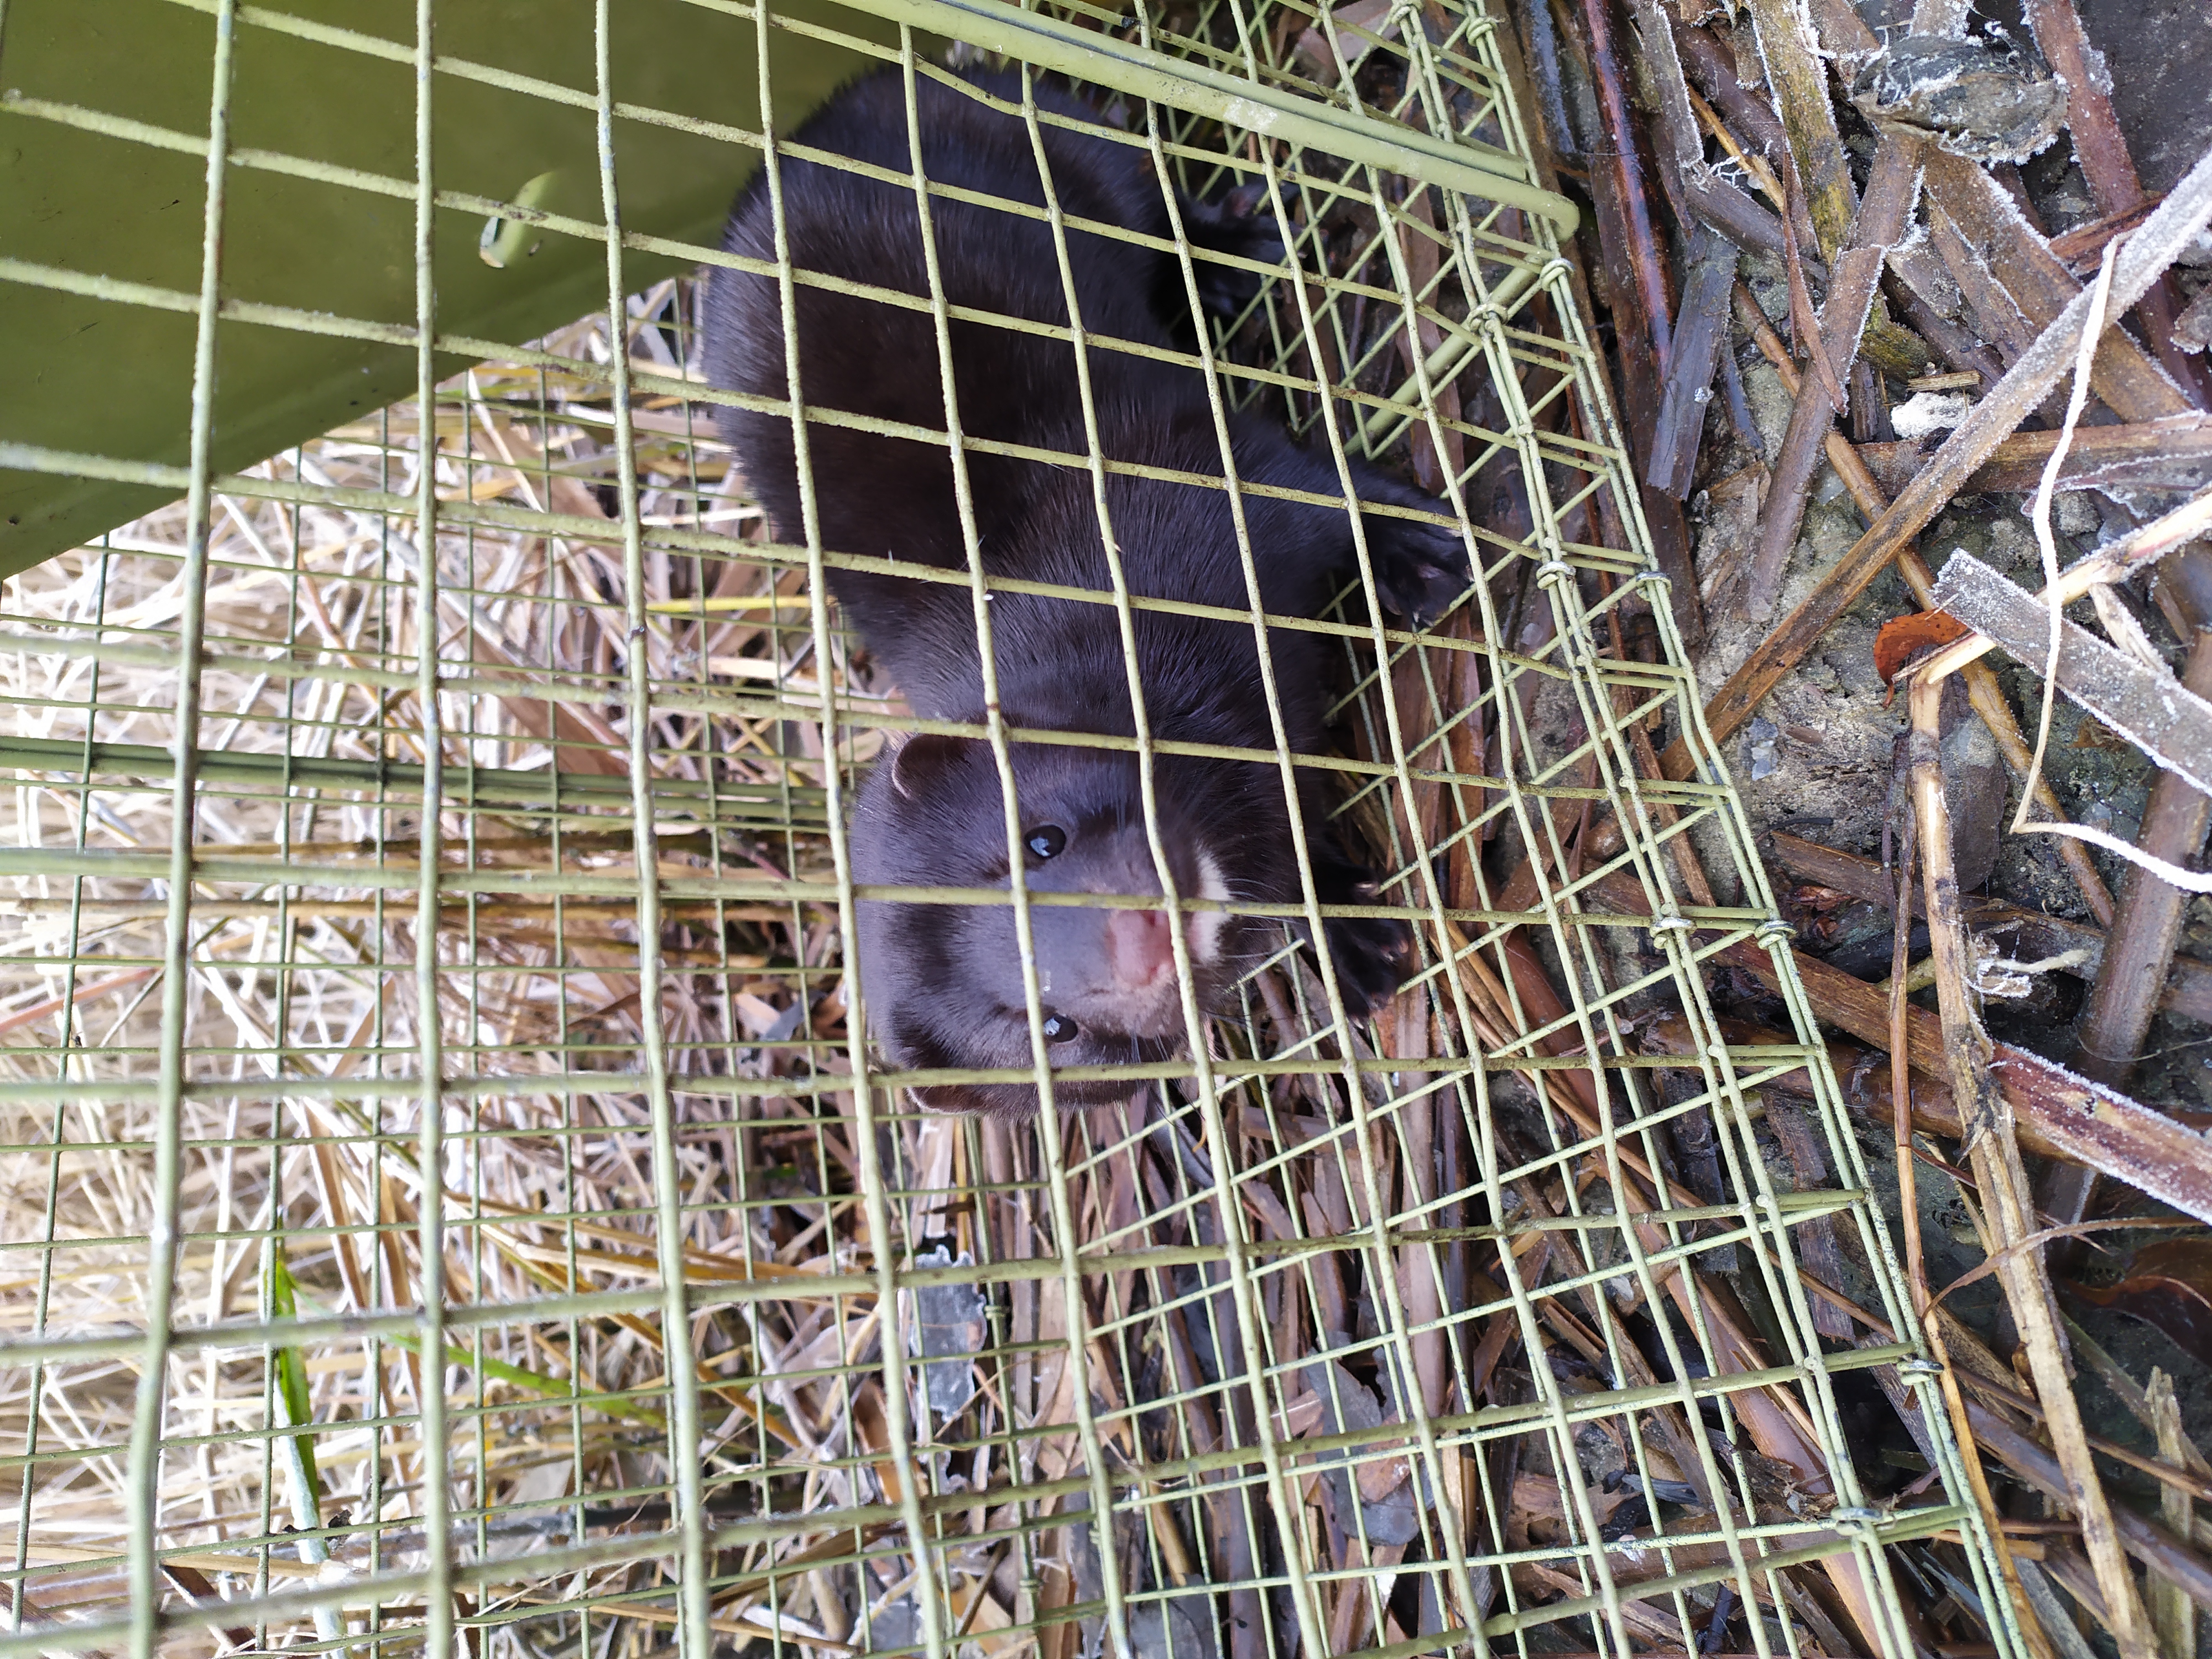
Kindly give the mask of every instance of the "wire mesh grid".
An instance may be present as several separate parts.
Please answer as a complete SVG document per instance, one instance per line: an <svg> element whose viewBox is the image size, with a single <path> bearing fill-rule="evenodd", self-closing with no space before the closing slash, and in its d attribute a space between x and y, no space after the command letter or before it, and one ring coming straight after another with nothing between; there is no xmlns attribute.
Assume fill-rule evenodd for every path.
<svg viewBox="0 0 2212 1659"><path fill-rule="evenodd" d="M434 54L429 0L401 43L222 0L216 23L201 288L157 293L122 273L8 266L15 283L196 319L191 463L7 445L0 465L170 488L184 500L9 582L2 763L13 769L0 996L7 1200L0 1408L17 1485L0 1547L5 1650L368 1650L600 1656L666 1649L988 1655L1709 1651L1734 1618L1757 1653L1913 1652L1889 1547L1927 1539L2011 1634L1863 1164L1668 611L1489 19L1479 8L1203 4L1125 22L1072 0L1049 12L883 0L896 46L757 4L702 7L759 29L811 31L916 81L948 77L920 27L1088 81L1106 131L1198 198L1256 180L1290 228L1287 268L1196 348L1224 404L1267 408L1322 446L1402 462L1468 537L1477 580L1443 625L1408 635L1358 586L1319 628L1343 653L1336 750L1297 757L1385 857L1375 906L1414 923L1414 977L1371 1026L1287 935L1185 1059L1126 1069L1127 1099L1019 1121L918 1113L869 1048L849 990L855 896L842 816L858 774L919 721L839 629L823 578L848 552L775 542L712 424L688 279L629 294L615 170L620 130L604 0L592 21L603 212L594 222L493 202L495 215L605 246L609 310L454 377L434 353L488 355L436 331L432 244L477 226L435 182L429 109L458 67ZM418 69L414 325L289 313L226 289L218 257L228 170L287 161L226 155L226 92L239 40L312 27L327 44ZM234 476L210 464L218 324L386 331L417 353L416 397ZM1838 1397L1869 1380L1916 1406L1930 1482L1900 1507L1865 1501ZM1702 970L1747 961L1774 975L1800 1041L1732 1047ZM12 112L143 144L147 132L27 88ZM1701 758L1689 781L1659 778L1651 739L1680 732Z"/></svg>

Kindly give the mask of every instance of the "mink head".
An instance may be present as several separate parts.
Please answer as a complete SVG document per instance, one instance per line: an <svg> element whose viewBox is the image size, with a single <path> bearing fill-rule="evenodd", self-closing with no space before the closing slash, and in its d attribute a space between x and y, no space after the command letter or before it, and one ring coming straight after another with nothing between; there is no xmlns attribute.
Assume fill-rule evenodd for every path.
<svg viewBox="0 0 2212 1659"><path fill-rule="evenodd" d="M1144 822L1137 759L1127 753L1024 743L1012 750L1023 863L1048 1063L1055 1068L1165 1060L1187 1050L1187 1018L1175 964L1171 922L1164 908L1054 905L1050 895L1084 894L1158 899L1163 891ZM1031 1066L1033 1056L1014 912L1010 902L972 904L863 900L859 906L861 986L872 1035L885 1064L899 1070ZM1010 890L1010 848L1000 778L991 747L976 740L920 735L884 758L860 792L852 839L854 876L863 884ZM1177 893L1184 898L1261 900L1279 880L1239 878L1240 849L1259 841L1289 852L1289 827L1277 793L1271 824L1260 790L1207 804L1206 792L1165 775L1178 762L1155 763L1163 842ZM1200 1013L1222 1012L1237 978L1281 939L1278 924L1199 910L1183 915L1183 936ZM1031 1084L930 1085L912 1092L929 1109L1024 1115L1039 1105ZM1128 1081L1066 1079L1054 1085L1060 1105L1095 1104L1125 1097L1138 1085Z"/></svg>

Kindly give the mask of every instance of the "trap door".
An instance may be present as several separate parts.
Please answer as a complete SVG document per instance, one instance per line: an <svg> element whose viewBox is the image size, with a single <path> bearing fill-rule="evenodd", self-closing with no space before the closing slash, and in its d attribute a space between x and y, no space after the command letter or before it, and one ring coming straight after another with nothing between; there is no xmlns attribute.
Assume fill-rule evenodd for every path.
<svg viewBox="0 0 2212 1659"><path fill-rule="evenodd" d="M229 473L410 394L415 384L416 175L427 150L438 228L428 248L441 376L567 323L605 299L605 234L593 91L594 14L589 0L474 0L432 9L435 93L427 133L416 128L414 12L305 0L229 21L230 9L158 0L22 0L7 8L0 222L6 228L0 351L13 368L0 419L0 572L16 571L161 505L188 487L193 418L195 314L201 295L209 132L224 145L219 373L208 386L207 437L216 471ZM859 48L805 29L806 5L786 9L791 28L676 0L629 0L608 11L604 40L623 94L614 112L629 283L639 289L696 264L689 246L713 246L732 198L757 163L763 52L780 107L801 111L866 67L894 30L825 2L820 14Z"/></svg>

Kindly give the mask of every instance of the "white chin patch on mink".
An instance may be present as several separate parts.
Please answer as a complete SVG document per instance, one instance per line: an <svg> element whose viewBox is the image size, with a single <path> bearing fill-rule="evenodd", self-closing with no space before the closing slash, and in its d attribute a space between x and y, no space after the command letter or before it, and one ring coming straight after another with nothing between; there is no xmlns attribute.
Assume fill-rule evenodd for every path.
<svg viewBox="0 0 2212 1659"><path fill-rule="evenodd" d="M1186 936L1190 958L1194 963L1209 965L1219 959L1221 935L1230 918L1224 912L1209 910L1192 912L1186 918ZM1231 896L1221 866L1210 850L1201 848L1196 855L1200 878L1198 896L1217 902L1226 902Z"/></svg>

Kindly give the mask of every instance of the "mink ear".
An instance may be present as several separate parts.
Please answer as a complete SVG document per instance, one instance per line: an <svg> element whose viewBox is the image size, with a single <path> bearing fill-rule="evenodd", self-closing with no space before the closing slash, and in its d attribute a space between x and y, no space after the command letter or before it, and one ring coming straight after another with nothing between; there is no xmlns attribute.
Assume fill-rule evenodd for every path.
<svg viewBox="0 0 2212 1659"><path fill-rule="evenodd" d="M964 761L974 739L918 732L899 744L890 757L892 786L902 795L914 799L930 790Z"/></svg>

